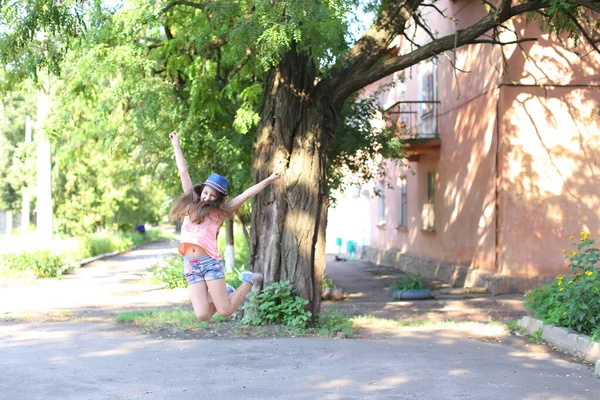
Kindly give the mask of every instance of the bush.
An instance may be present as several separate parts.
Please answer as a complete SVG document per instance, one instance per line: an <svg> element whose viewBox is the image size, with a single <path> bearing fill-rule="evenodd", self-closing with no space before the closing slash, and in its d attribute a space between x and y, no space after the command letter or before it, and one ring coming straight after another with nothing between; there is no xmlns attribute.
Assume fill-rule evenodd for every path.
<svg viewBox="0 0 600 400"><path fill-rule="evenodd" d="M1 262L3 267L9 270L21 272L37 278L50 278L59 277L77 265L72 260L62 254L52 252L48 250L38 250L33 252L13 253L8 253L1 256Z"/></svg>
<svg viewBox="0 0 600 400"><path fill-rule="evenodd" d="M182 288L187 287L187 282L183 270L183 264L182 257L178 255L170 255L165 257L160 261L149 268L147 271L145 279L148 282L161 284L164 287L169 289ZM234 271L230 273L226 273L226 282L236 288L241 285L241 270L234 267Z"/></svg>
<svg viewBox="0 0 600 400"><path fill-rule="evenodd" d="M124 251L136 246L155 241L172 239L172 235L167 234L159 230L147 230L145 236L139 233L103 233L89 235L84 237L80 240L80 244L77 255L78 259L83 259L116 251Z"/></svg>
<svg viewBox="0 0 600 400"><path fill-rule="evenodd" d="M322 289L333 289L337 288L337 286L333 281L333 280L325 275L324 276L322 283Z"/></svg>
<svg viewBox="0 0 600 400"><path fill-rule="evenodd" d="M272 323L280 323L298 329L305 329L311 317L311 312L304 309L308 301L296 295L290 281L279 281L266 286L261 292L251 292L249 295L250 301L245 306L245 313L243 321L251 325L266 325Z"/></svg>
<svg viewBox="0 0 600 400"><path fill-rule="evenodd" d="M187 287L187 282L183 273L182 256L171 255L163 258L162 260L148 269L147 276L148 281L162 284L163 287L171 289L178 288L183 288Z"/></svg>
<svg viewBox="0 0 600 400"><path fill-rule="evenodd" d="M420 274L416 276L408 272L405 277L396 281L389 289L392 293L397 290L403 291L405 290L426 289L426 287L423 283Z"/></svg>
<svg viewBox="0 0 600 400"><path fill-rule="evenodd" d="M599 258L599 249L592 247L596 241L589 239L589 232L582 232L580 242L577 246L577 251L572 251L567 257L574 275L568 276L558 275L556 279L552 284L544 285L526 293L525 298L525 306L533 316L542 320L546 323L568 328L580 333L588 335L598 339L600 335L600 271L595 268Z"/></svg>

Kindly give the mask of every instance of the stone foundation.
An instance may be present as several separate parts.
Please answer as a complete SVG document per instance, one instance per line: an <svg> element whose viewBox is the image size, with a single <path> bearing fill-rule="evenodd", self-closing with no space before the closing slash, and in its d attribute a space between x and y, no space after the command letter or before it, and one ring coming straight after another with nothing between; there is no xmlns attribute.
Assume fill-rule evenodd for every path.
<svg viewBox="0 0 600 400"><path fill-rule="evenodd" d="M361 250L361 259L371 262L377 265L385 266L431 279L437 279L450 284L454 287L473 288L485 288L491 295L522 293L543 284L552 282L556 277L552 276L527 277L523 276L506 276L495 274L491 272L472 268L466 265L455 264L429 258L410 255L394 250L383 250L365 245Z"/></svg>

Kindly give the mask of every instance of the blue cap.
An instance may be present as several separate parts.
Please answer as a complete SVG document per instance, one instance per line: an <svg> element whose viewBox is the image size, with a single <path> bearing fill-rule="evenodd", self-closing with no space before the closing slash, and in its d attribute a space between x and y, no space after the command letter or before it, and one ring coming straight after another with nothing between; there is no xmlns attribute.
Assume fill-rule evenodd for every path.
<svg viewBox="0 0 600 400"><path fill-rule="evenodd" d="M212 173L209 177L204 183L204 185L208 186L216 190L224 195L227 195L228 182L227 178L215 173Z"/></svg>

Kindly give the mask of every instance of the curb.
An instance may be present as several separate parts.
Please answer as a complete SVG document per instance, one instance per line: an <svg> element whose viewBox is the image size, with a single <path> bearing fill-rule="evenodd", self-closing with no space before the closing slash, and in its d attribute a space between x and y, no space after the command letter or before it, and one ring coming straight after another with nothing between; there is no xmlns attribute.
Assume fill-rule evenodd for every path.
<svg viewBox="0 0 600 400"><path fill-rule="evenodd" d="M100 259L109 257L121 254L137 249L139 246L133 246L133 247L123 250L119 250L108 253L106 253L87 258L82 260L78 262L80 268L92 262Z"/></svg>
<svg viewBox="0 0 600 400"><path fill-rule="evenodd" d="M571 354L581 358L595 365L595 375L600 378L600 343L592 340L589 336L577 333L569 329L548 324L544 324L543 321L526 316L523 316L516 324L523 328L530 336L541 330L542 332L542 339L555 346Z"/></svg>

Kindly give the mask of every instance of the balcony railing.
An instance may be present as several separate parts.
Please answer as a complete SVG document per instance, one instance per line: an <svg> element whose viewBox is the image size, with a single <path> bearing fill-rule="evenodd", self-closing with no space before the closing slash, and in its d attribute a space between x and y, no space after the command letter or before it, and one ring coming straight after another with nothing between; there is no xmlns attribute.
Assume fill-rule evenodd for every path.
<svg viewBox="0 0 600 400"><path fill-rule="evenodd" d="M399 101L385 111L387 125L391 127L396 127L400 133L401 137L407 139L426 139L439 137L438 122L438 112L440 101Z"/></svg>

